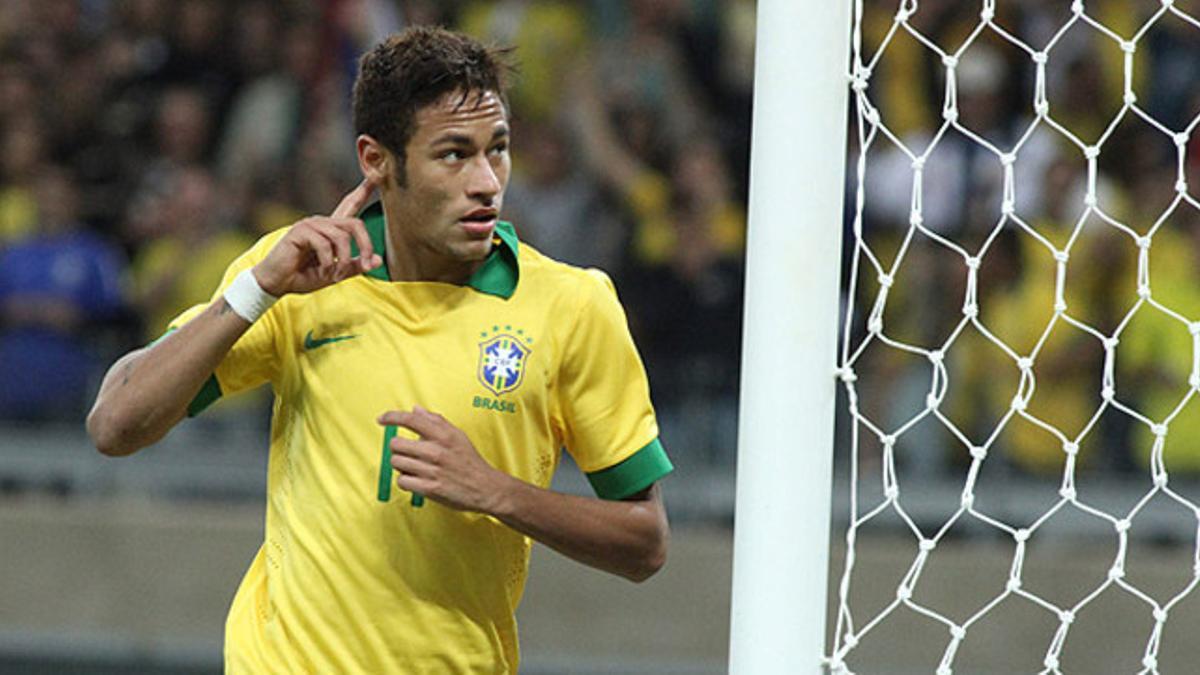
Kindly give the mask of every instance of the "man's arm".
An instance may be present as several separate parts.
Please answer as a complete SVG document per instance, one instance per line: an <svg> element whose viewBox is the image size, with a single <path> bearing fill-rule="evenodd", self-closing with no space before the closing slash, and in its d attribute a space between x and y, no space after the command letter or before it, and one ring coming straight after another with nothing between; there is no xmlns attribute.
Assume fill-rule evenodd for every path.
<svg viewBox="0 0 1200 675"><path fill-rule="evenodd" d="M154 345L136 350L119 359L106 374L86 424L88 432L100 453L112 456L125 456L155 442L184 417L188 405L231 347L251 324L234 313L222 297L195 318Z"/></svg>
<svg viewBox="0 0 1200 675"><path fill-rule="evenodd" d="M621 502L554 492L508 477L513 485L500 493L499 505L490 514L514 529L581 563L640 582L655 574L666 562L669 539L669 525L657 483Z"/></svg>
<svg viewBox="0 0 1200 675"><path fill-rule="evenodd" d="M459 510L473 511L493 516L510 527L581 563L640 582L652 576L665 562L669 538L669 527L659 488L655 485L621 502L563 494L537 487L491 467L478 453L465 433L442 417L417 406L412 412L389 411L378 418L379 424L404 426L421 436L417 440L398 437L391 441L392 465L399 473L398 486Z"/></svg>
<svg viewBox="0 0 1200 675"><path fill-rule="evenodd" d="M234 312L223 296L196 317L157 343L130 353L118 360L106 374L94 405L87 419L87 431L100 452L111 456L129 455L161 438L186 415L187 406L251 323ZM382 259L374 252L363 222L353 217L367 202L374 187L366 180L346 195L330 217L310 217L296 223L251 271L262 290L277 298L289 293L307 293L382 265ZM351 257L350 237L358 243L360 257Z"/></svg>

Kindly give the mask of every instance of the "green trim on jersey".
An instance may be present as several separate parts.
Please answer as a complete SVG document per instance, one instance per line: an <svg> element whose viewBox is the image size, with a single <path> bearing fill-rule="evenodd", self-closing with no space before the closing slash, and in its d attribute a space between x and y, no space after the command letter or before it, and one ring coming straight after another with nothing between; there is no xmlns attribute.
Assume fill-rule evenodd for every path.
<svg viewBox="0 0 1200 675"><path fill-rule="evenodd" d="M222 396L220 385L215 374L211 374L189 404L187 408L187 417L194 417L204 410ZM160 336L147 345L147 349L155 346L177 329L171 326Z"/></svg>
<svg viewBox="0 0 1200 675"><path fill-rule="evenodd" d="M382 445L381 462L378 485L377 499L381 502L387 502L390 500L393 470L390 461L391 456L390 445L390 441L397 435L397 427L394 425L386 425Z"/></svg>
<svg viewBox="0 0 1200 675"><path fill-rule="evenodd" d="M390 461L391 457L390 442L397 434L397 425L386 425L383 440L377 495L378 501L387 503L390 499L394 473ZM424 495L417 493L412 493L410 504L415 507L421 507L424 503Z"/></svg>
<svg viewBox="0 0 1200 675"><path fill-rule="evenodd" d="M222 391L215 374L212 373L188 406L187 413L188 417L194 417L208 407L222 396Z"/></svg>
<svg viewBox="0 0 1200 675"><path fill-rule="evenodd" d="M667 456L660 440L656 438L645 446L621 462L609 468L587 474L588 479L597 495L603 499L612 500L624 499L645 489L658 480L670 473L674 468Z"/></svg>
<svg viewBox="0 0 1200 675"><path fill-rule="evenodd" d="M481 292L507 299L515 292L519 278L518 249L518 238L514 228L509 222L499 220L494 231L499 244L465 284ZM375 251L384 259L384 264L366 273L367 277L382 281L391 281L386 265L386 224L381 202L375 202L360 213ZM351 256L359 255L357 243L351 240Z"/></svg>

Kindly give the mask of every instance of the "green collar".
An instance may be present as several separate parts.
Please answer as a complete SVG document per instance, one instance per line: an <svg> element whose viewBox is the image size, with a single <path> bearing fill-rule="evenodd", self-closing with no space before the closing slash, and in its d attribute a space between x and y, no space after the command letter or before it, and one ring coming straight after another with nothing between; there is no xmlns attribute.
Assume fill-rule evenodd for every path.
<svg viewBox="0 0 1200 675"><path fill-rule="evenodd" d="M498 221L495 232L500 244L494 247L486 260L467 281L466 285L480 292L507 299L515 292L519 278L518 249L518 238L512 225L505 221ZM359 217L363 219L374 249L384 260L384 264L366 273L368 277L383 281L391 281L386 265L386 224L381 202L376 202L360 212ZM352 255L357 256L359 251L356 243L351 241Z"/></svg>

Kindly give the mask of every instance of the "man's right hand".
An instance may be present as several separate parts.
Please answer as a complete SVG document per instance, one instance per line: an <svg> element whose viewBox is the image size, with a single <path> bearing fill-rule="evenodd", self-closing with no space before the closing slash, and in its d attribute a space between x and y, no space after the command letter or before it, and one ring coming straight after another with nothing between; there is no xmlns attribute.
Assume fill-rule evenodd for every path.
<svg viewBox="0 0 1200 675"><path fill-rule="evenodd" d="M345 196L330 216L312 216L294 223L288 232L253 269L254 277L264 291L276 297L291 293L308 293L376 268L383 263L381 256L375 252L363 221L355 216L368 202L375 187L366 179ZM360 255L352 258L350 244L352 238L357 244Z"/></svg>

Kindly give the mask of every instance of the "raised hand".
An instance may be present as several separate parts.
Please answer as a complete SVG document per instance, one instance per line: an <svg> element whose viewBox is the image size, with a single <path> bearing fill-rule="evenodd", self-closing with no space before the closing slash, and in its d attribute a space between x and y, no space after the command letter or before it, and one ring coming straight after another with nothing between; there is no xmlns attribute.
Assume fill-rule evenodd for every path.
<svg viewBox="0 0 1200 675"><path fill-rule="evenodd" d="M329 216L313 216L303 219L292 225L289 231L253 269L254 276L263 290L276 297L291 293L308 293L371 270L382 264L382 257L374 250L363 221L355 216L367 204L374 189L371 183L365 179L347 194ZM359 256L351 257L351 238L358 244Z"/></svg>
<svg viewBox="0 0 1200 675"><path fill-rule="evenodd" d="M379 416L377 422L382 425L395 425L409 429L418 435L418 439L397 437L390 440L391 466L399 473L395 483L402 489L418 494L455 509L491 514L504 493L506 483L514 479L489 465L479 454L465 433L442 416L415 405L412 411L389 411Z"/></svg>

